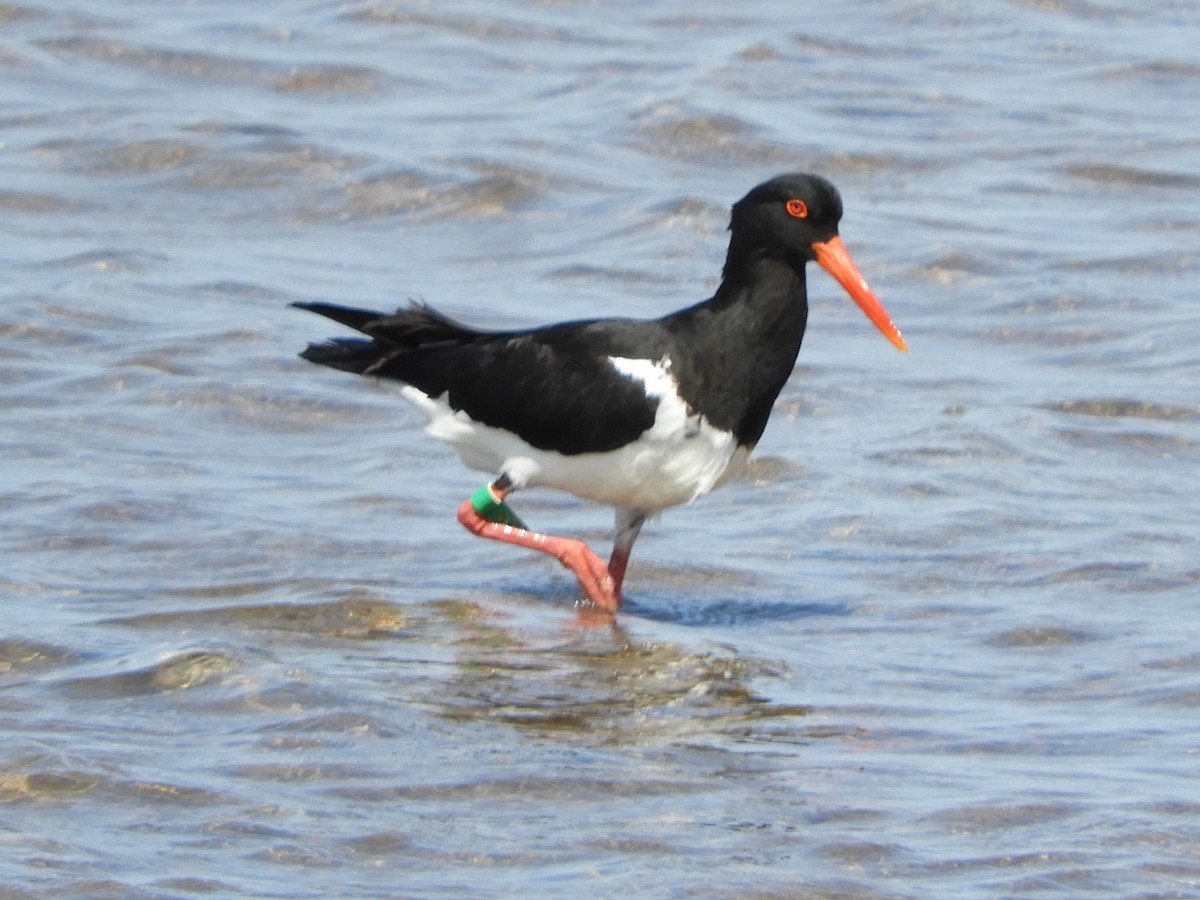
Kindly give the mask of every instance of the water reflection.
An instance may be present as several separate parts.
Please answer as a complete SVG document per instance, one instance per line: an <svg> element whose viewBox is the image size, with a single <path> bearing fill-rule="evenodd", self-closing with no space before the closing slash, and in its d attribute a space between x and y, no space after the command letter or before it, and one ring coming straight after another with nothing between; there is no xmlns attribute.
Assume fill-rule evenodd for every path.
<svg viewBox="0 0 1200 900"><path fill-rule="evenodd" d="M228 712L249 712L286 685L270 683L268 669L253 675L253 658L269 646L274 657L288 641L314 647L329 641L371 642L362 652L388 667L372 677L409 701L417 701L449 720L514 726L546 738L596 745L756 740L789 728L799 740L809 707L775 703L755 689L756 682L781 676L778 666L730 651L690 649L674 643L639 639L621 626L580 628L567 612L535 607L515 616L463 600L442 600L405 608L385 601L349 598L315 603L251 605L144 614L107 621L109 626L136 630L160 641L173 634L221 635L246 650L188 649L164 653L155 662L124 671L130 660L114 659L90 664L100 671L55 681L55 690L77 698L133 697L154 692L184 690L205 692ZM222 681L237 685L243 700L229 708L227 691L211 689ZM406 656L404 647L446 647L432 658ZM312 694L312 700L326 706L332 697ZM29 656L29 650L13 647L12 657ZM335 704L343 689L329 684ZM261 708L278 708L278 698Z"/></svg>
<svg viewBox="0 0 1200 900"><path fill-rule="evenodd" d="M630 744L751 738L765 720L806 716L807 707L781 706L754 692L752 681L770 675L770 667L749 658L690 650L668 643L637 641L624 628L594 629L575 637L559 639L511 628L492 616L474 618L465 635L456 641L459 652L456 671L439 691L438 706L443 715L456 720L498 722L527 729L544 736L604 744Z"/></svg>

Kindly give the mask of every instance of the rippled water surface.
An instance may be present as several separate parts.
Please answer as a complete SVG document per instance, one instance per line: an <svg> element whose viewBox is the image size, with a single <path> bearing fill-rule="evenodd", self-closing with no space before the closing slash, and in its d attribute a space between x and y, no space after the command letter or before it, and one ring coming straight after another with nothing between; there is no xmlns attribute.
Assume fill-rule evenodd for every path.
<svg viewBox="0 0 1200 900"><path fill-rule="evenodd" d="M0 3L0 543L0 892L2 896L251 896L1200 897L1200 556L1197 546L1200 445L1200 75L1197 6L1183 0L854 2L818 9L790 2L138 3ZM457 503L482 481L421 432L419 418L392 392L299 362L296 351L337 328L286 306L313 299L384 308L418 297L477 324L509 327L598 314L653 316L708 296L721 266L729 204L766 176L798 168L826 174L844 193L843 237L914 348L896 354L820 271L813 271L809 338L748 477L649 526L637 548L619 628L580 628L571 578L546 560L468 537L453 520ZM609 512L533 491L518 506L536 526L584 536L605 552Z"/></svg>

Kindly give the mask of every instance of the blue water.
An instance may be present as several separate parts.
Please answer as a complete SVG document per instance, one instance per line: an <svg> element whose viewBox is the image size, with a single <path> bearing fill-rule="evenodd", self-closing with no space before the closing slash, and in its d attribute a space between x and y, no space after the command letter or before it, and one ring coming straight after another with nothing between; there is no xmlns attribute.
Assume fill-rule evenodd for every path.
<svg viewBox="0 0 1200 900"><path fill-rule="evenodd" d="M1198 517L1200 138L1195 7L1181 2L850 3L814 11L792 3L145 4L116 0L99 9L69 2L0 5L0 510L0 729L0 879L6 896L399 896L1200 897ZM331 327L286 305L315 299L387 309L417 297L482 326L519 326L593 315L654 316L708 296L721 267L729 205L765 177L799 168L827 175L844 193L843 238L914 349L898 355L821 271L811 273L810 334L747 477L648 526L636 549L619 629L578 628L571 578L550 561L469 538L453 510L482 480L421 432L421 419L392 392L301 363L294 353ZM605 554L610 513L550 492L530 492L517 507L536 527L583 536Z"/></svg>

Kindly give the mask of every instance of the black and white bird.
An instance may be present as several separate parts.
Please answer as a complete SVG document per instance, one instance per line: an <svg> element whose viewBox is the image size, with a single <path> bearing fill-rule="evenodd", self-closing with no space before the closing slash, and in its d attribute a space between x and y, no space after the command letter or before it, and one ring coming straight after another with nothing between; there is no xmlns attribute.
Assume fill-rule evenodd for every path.
<svg viewBox="0 0 1200 900"><path fill-rule="evenodd" d="M429 417L427 432L452 444L466 465L495 476L459 508L459 522L478 535L552 554L575 573L588 600L602 613L616 613L631 549L646 518L704 495L738 472L761 437L776 398L792 372L805 331L808 308L804 267L813 260L832 275L897 349L908 350L903 338L858 270L837 233L843 204L834 185L814 174L786 174L757 186L732 207L729 247L719 286L712 298L656 319L602 318L514 331L485 331L461 324L422 304L388 314L321 303L296 304L364 334L310 345L300 356L320 365L404 384L402 394ZM607 565L580 541L527 529L504 501L510 494L539 484L616 508L614 547Z"/></svg>

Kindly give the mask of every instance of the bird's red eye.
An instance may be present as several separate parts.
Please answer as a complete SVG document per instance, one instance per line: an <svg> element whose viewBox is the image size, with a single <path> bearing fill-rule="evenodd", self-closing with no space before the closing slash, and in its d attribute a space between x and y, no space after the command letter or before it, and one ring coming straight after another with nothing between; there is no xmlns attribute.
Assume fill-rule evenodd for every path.
<svg viewBox="0 0 1200 900"><path fill-rule="evenodd" d="M798 218L806 218L808 215L808 208L806 203L799 199L789 199L786 204L786 210L789 215Z"/></svg>

